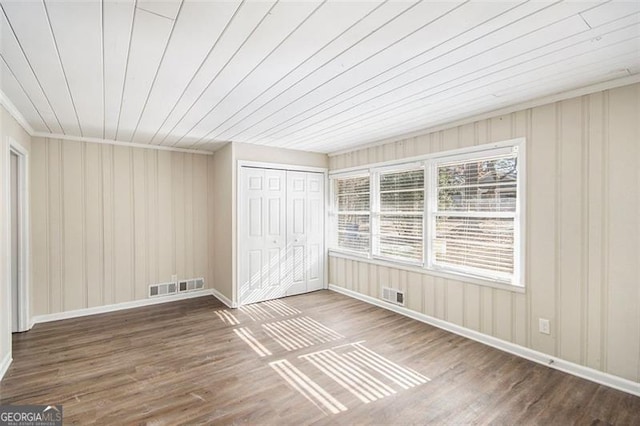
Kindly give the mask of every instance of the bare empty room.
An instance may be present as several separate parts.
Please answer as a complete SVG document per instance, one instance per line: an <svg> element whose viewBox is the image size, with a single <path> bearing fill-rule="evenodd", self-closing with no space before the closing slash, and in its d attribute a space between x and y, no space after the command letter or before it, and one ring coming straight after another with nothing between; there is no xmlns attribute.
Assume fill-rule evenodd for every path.
<svg viewBox="0 0 640 426"><path fill-rule="evenodd" d="M640 1L325 0L0 0L0 425L113 424L361 424L640 425Z"/></svg>

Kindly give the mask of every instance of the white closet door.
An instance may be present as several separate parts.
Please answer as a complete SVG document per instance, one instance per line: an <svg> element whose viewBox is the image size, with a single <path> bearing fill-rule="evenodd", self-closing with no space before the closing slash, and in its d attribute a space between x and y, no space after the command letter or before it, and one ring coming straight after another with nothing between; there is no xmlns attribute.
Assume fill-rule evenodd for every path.
<svg viewBox="0 0 640 426"><path fill-rule="evenodd" d="M240 167L242 193L240 197L239 244L239 299L241 304L246 304L286 296L286 287L283 285L286 281L286 172L279 170Z"/></svg>
<svg viewBox="0 0 640 426"><path fill-rule="evenodd" d="M291 275L286 294L291 295L303 293L323 288L324 256L324 179L322 174L303 172L287 171L287 269Z"/></svg>
<svg viewBox="0 0 640 426"><path fill-rule="evenodd" d="M307 254L307 291L314 291L324 288L324 242L325 238L324 223L325 212L324 181L324 175L317 173L307 173L307 195L308 217L308 227L306 236L307 246L306 250Z"/></svg>

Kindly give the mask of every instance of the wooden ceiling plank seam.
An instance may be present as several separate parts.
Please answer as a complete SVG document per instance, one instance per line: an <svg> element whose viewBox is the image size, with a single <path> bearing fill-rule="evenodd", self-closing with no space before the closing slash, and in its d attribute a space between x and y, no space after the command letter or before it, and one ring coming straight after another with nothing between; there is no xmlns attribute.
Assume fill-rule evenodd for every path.
<svg viewBox="0 0 640 426"><path fill-rule="evenodd" d="M627 15L603 21L601 24L593 28L598 28L629 17L639 12L632 12ZM609 2L605 3L599 4L598 5L590 7L590 8L584 11L579 12L580 14L590 12L592 12L598 8L605 7L606 7L612 4ZM610 15L609 18L611 18Z"/></svg>
<svg viewBox="0 0 640 426"><path fill-rule="evenodd" d="M15 81L18 85L23 93L25 97L29 102L40 119L45 128L50 132L52 131L46 122L40 111L35 104L25 88L16 75L9 64L6 60L2 54L0 54L0 58L9 72L10 75Z"/></svg>
<svg viewBox="0 0 640 426"><path fill-rule="evenodd" d="M242 49L245 44L249 41L252 36L270 14L274 7L278 4L280 0L276 0L267 11L235 51L232 55L218 71L188 108L176 123L167 133L160 142L162 146L164 141L169 135L171 135L175 129L189 113L215 81L218 77L227 67L236 56Z"/></svg>
<svg viewBox="0 0 640 426"><path fill-rule="evenodd" d="M68 79L66 72L59 49L57 40L52 26L48 8L45 0L42 0L46 18L53 42L55 50L64 79L65 83L71 102L80 133L81 136L83 136L83 132L76 105L73 95L71 91Z"/></svg>
<svg viewBox="0 0 640 426"><path fill-rule="evenodd" d="M455 78L430 88L406 97L399 100L395 100L381 107L379 106L373 111L367 111L335 124L327 124L327 127L334 129L340 124L347 123L344 127L360 122L353 120L358 118L366 116L372 113L381 114L385 112L380 110L395 103L405 102L387 111L405 107L407 104L407 100L412 97L431 90L437 87L442 86L455 81L463 77L476 74L481 69L465 74L464 76ZM512 65L501 69L452 86L430 95L419 98L412 101L408 101L410 103L423 100L429 97L452 90L460 86L467 85L472 82L480 80L489 76L532 61L569 49L573 48L581 44L586 44L590 40L582 40L570 45ZM490 68L518 57L557 43L575 36L592 30L589 29L584 31L547 44L523 53L514 57L506 59L497 63L489 65L482 69ZM632 27L637 26L637 24L631 24L624 27L615 29L600 35L605 36ZM345 112L341 112L333 115L338 117ZM285 137L294 133L290 133L281 137ZM327 122L323 120L317 123ZM595 50L603 49L601 48Z"/></svg>
<svg viewBox="0 0 640 426"><path fill-rule="evenodd" d="M406 9L405 9L391 18L371 32L347 48L340 52L340 53L324 63L319 67L306 75L259 107L253 111L254 112L269 104L310 76L348 51L355 46L360 43L405 14L422 2L422 0L414 3ZM231 140L239 135L263 122L286 107L286 106L271 113L262 119L230 137L229 139ZM455 7L457 8L464 4L468 3L468 0ZM380 51L376 52L373 56L382 51L386 50L386 47ZM295 99L294 102L307 94L305 93L300 97ZM406 38L405 35L402 39ZM291 103L287 103L288 106Z"/></svg>
<svg viewBox="0 0 640 426"><path fill-rule="evenodd" d="M386 111L376 112L369 116L358 121L359 126L367 125L366 121L375 120L376 123L393 117L400 116L407 113L403 112L393 113L398 109L411 107L412 112L417 107L411 104L425 100L428 97L424 98L418 99L393 108ZM296 139L297 143L322 136L326 134L338 131L345 128L347 133L351 132L350 128L353 128L355 123L348 123L341 126L330 126L313 134L300 138ZM458 96L497 84L504 80L500 80L485 84L481 86L475 86L465 91L454 95ZM551 66L557 65L558 63L565 62L565 59L548 64L533 69L537 70ZM530 70L529 70L510 76L509 80L523 75L530 74ZM585 56L594 53L591 51L569 57L571 59L581 56ZM447 89L428 96L433 97L447 92ZM283 143L282 146L285 147L289 144ZM388 116L381 118L384 115ZM389 115L390 113L395 115ZM452 97L448 95L447 97Z"/></svg>
<svg viewBox="0 0 640 426"><path fill-rule="evenodd" d="M338 148L343 141L327 143L323 140L324 152L331 157L351 153L365 149L376 147L403 140L415 138L483 120L502 116L561 101L629 85L640 83L640 75L638 73L597 82L587 82L583 84L577 84L575 88L559 87L557 91L550 94L533 93L533 97L513 101L503 106L490 105L481 111L467 112L457 116L450 116L436 122L424 123L413 129L407 128L400 128L398 132L378 138L356 142L347 148Z"/></svg>
<svg viewBox="0 0 640 426"><path fill-rule="evenodd" d="M366 120L374 120L378 124L385 120L392 120L397 124L397 118L405 113L400 113L381 118L379 116L394 110L388 110L359 121L360 125L357 129L352 126L332 127L322 133L306 136L302 138L296 139L296 143L303 143L311 139L316 139L335 132L341 130L341 128L346 128L345 132L339 133L333 137L343 137L351 133L361 131L362 122ZM527 70L509 77L511 79L533 73L543 68L551 67L555 65L573 60L580 57L593 56L594 52L611 49L611 47L638 38L638 35L594 50L571 56L566 57L553 63L546 64L539 67ZM476 91L501 82L504 80L499 80L480 86L476 86L455 95L459 96ZM602 64L598 57L592 64L601 65L603 69L611 68L609 64ZM576 74L573 68L564 72L564 74ZM477 99L486 98L487 94L484 94ZM628 52L617 56L629 56ZM537 85L538 81L533 81L530 85ZM447 115L438 108L445 117ZM551 75L556 76L560 74L555 73ZM406 108L408 104L400 106ZM285 147L290 144L281 144ZM457 104L459 98L455 97ZM519 89L524 85L518 85ZM406 121L414 120L413 118ZM412 102L420 101L418 100Z"/></svg>
<svg viewBox="0 0 640 426"><path fill-rule="evenodd" d="M393 16L377 27L348 46L332 57L328 59L320 65L303 76L271 98L261 104L244 117L243 120L265 107L288 91L295 87L303 81L335 60L344 54L352 50L356 46L375 34L383 28L397 19L415 7L419 4L421 0L413 3L409 6ZM242 132L238 132L227 139L231 140ZM226 129L225 132L241 123L241 121ZM364 17L365 19L379 8L375 8L371 13ZM389 0L386 0L382 5L389 3ZM351 29L355 27L355 26L348 28Z"/></svg>
<svg viewBox="0 0 640 426"><path fill-rule="evenodd" d="M141 111L138 118L131 137L130 142L133 142L134 139L139 126L143 115L148 103L151 93L153 90L161 67L164 61L167 51L169 45L181 11L184 4L184 0L180 0L180 4L177 11L176 18L172 20L172 24L161 58L157 67L150 87L147 94ZM163 17L171 20L171 18L168 18L162 15L158 15ZM142 10L146 10L141 8L140 8Z"/></svg>
<svg viewBox="0 0 640 426"><path fill-rule="evenodd" d="M461 33L455 35L381 72L364 80L344 91L324 101L294 115L290 117L286 120L268 129L271 130L312 110L329 102L335 98L356 89L372 80L401 66L469 32L481 27L486 24L510 12L526 3L527 2L523 2L469 28ZM512 21L488 33L482 35L476 38L442 54L426 62L427 63L437 59L451 52L456 51L493 33L531 15L532 14L528 14L515 21ZM396 77L424 65L426 63L420 63L397 75ZM371 87L370 86L369 90L379 87L393 79L390 78ZM364 90L342 101L345 102L367 91ZM339 102L316 113L319 114L340 104ZM302 119L291 125L297 124L303 121ZM292 126L286 126L283 130ZM271 137L270 133L267 137ZM307 117L312 118L313 116Z"/></svg>
<svg viewBox="0 0 640 426"><path fill-rule="evenodd" d="M150 144L155 140L159 132L173 113L178 105L185 95L189 86L191 85L195 78L200 72L204 65L208 60L227 30L234 21L238 13L247 0L242 0L230 18L225 25L222 31L192 76L189 81L185 86L180 95L169 112L165 117L160 125L150 140ZM162 145L162 140L161 142L157 145Z"/></svg>
<svg viewBox="0 0 640 426"><path fill-rule="evenodd" d="M181 1L176 18L172 18L156 12L145 8L140 6L136 6L136 8L151 14L170 20L174 21L177 20L177 17L182 6L183 1Z"/></svg>
<svg viewBox="0 0 640 426"><path fill-rule="evenodd" d="M383 122L393 120L396 124L399 118L405 117L405 121L413 119L407 117L406 112L394 112L394 110L390 110L385 113L376 114L361 121L358 130L373 123L378 124ZM331 129L326 129L321 133L296 139L298 144L306 140L316 139L322 136L332 134L337 134L337 136L343 136L356 132L355 127L351 126L342 126ZM502 81L494 81L482 86L475 86L465 91L456 94L457 108L459 108L459 102L463 102L465 98L461 96L489 87L500 84ZM415 111L428 109L434 105L432 104L411 106L410 111L414 114L420 114ZM446 104L447 99L454 99L454 96L443 96L443 100L438 101L438 110L442 115L443 102ZM488 94L484 93L476 99L488 99ZM530 73L526 72L515 76L511 79ZM564 61L558 61L556 64L549 64L550 67ZM287 143L282 143L282 147L286 147ZM510 94L514 91L512 87ZM571 70L565 72L571 72Z"/></svg>
<svg viewBox="0 0 640 426"><path fill-rule="evenodd" d="M476 69L464 75L455 77L444 82L412 94L398 100L398 102L407 100L414 96L457 81L465 77L475 75L479 72L499 65L551 45L571 38L590 30L587 29L581 32L572 34L563 38L529 50L488 65L482 68ZM407 87L423 78L419 78L411 81L400 86L386 91L380 94L347 108L334 113L329 116L300 128L281 136L285 137L297 131L301 131L335 117L340 117L346 112L355 109L372 101L397 92L401 88ZM431 76L453 67L464 63L465 60L443 68L436 70L428 75L424 76L424 78ZM469 81L465 81L444 89L440 93L453 89L461 85L468 84ZM346 122L354 118L367 115L368 111L363 112L342 122ZM478 77L470 81L482 79L494 73L493 71ZM521 64L523 62L504 68L507 69ZM382 108L391 105L396 101L391 102L393 103L385 104ZM271 136L280 133L275 131Z"/></svg>
<svg viewBox="0 0 640 426"><path fill-rule="evenodd" d="M130 57L132 42L137 12L137 1L139 0L134 0L134 9L132 14L132 18L129 33L129 39L126 58L125 68L123 81L118 112L118 117L116 125L116 130L114 139L118 141L118 135L119 131L124 99L125 90L126 90L128 70L129 70Z"/></svg>
<svg viewBox="0 0 640 426"><path fill-rule="evenodd" d="M103 99L103 93L101 89L102 77L101 18L101 1L92 0L88 2L69 2L47 1L47 10L60 57L66 78L66 82L60 82L60 87L64 89L67 81L70 90L81 127L83 136L102 137ZM55 52L52 47L51 53Z"/></svg>
<svg viewBox="0 0 640 426"><path fill-rule="evenodd" d="M20 86L22 91L28 98L29 102L34 108L47 129L51 131L61 132L57 118L43 93L38 81L29 64L26 60L20 46L14 36L9 24L4 21L4 15L0 12L0 40L2 40L0 51L0 55L7 68L8 72L13 75L14 79ZM9 96L6 92L5 95Z"/></svg>
<svg viewBox="0 0 640 426"><path fill-rule="evenodd" d="M548 89L551 93L538 98L541 102L534 101L518 104L511 100L506 100L503 105L487 104L485 96L476 97L466 104L473 107L462 110L457 106L442 110L441 114L435 116L432 127L425 127L424 118L416 117L399 122L395 119L392 125L365 133L359 132L358 136L362 135L348 151L336 151L344 141L334 140L330 142L323 139L324 153L350 152L367 147L380 145L376 141L381 141L380 144L388 143L392 141L405 139L411 135L425 134L425 130L449 128L449 124L454 124L458 122L470 123L464 118L473 117L484 117L489 116L494 117L502 115L504 111L514 111L509 105L525 105L522 110L556 101L568 98L564 95L580 89L572 89L568 91L562 91L565 82L571 82L576 81L576 73L569 70L564 78L556 79L554 89ZM599 71L589 70L578 74L586 76L584 81L581 80L577 83L579 87L595 88L602 87L606 88L612 83L621 79L603 81L598 79ZM526 93L524 97L530 97L529 93L534 93L537 87L517 91L517 93ZM637 82L640 75L630 76L631 80L622 85ZM450 115L450 111L464 111L455 116ZM301 144L299 150L314 143ZM396 132L408 129L411 131L400 134ZM599 64L601 69L607 69L606 65ZM555 86L560 87L560 92L556 91ZM627 54L627 60L634 56ZM590 89L584 93L593 93ZM480 109L473 109L477 104ZM619 84L612 87L619 87Z"/></svg>
<svg viewBox="0 0 640 426"><path fill-rule="evenodd" d="M231 93L251 75L275 52L294 34L323 6L327 3L328 0L323 0L297 25L265 56L239 81L199 120L179 139L171 146L175 146L187 135L212 113ZM212 132L211 130L210 132L195 142L192 146L196 145Z"/></svg>
<svg viewBox="0 0 640 426"><path fill-rule="evenodd" d="M6 21L7 22L15 40L38 85L58 124L63 133L66 134L66 132L45 90L33 67L33 65L29 59L24 49L6 12L1 2L0 4L0 8Z"/></svg>
<svg viewBox="0 0 640 426"><path fill-rule="evenodd" d="M387 82L395 79L431 62L454 52L477 41L474 40L460 47L447 52L413 67L400 74L390 78L366 90L362 91L356 96L374 89L382 84L386 84ZM527 36L568 18L564 17L542 27L537 28L531 31L509 40L494 46L462 60L459 63L481 55L492 50L496 49L513 41ZM557 1L530 14L520 18L500 28L503 29L522 21L522 20L530 17L547 10L560 3L562 1ZM426 75L423 75L416 79L398 87L401 88L414 82L425 78L435 73L433 72ZM250 136L253 138L263 137L265 132L258 133L260 134ZM497 30L489 33L484 36L485 37L496 33ZM343 101L336 104L337 105L346 102L346 100ZM283 123L279 123L278 125L272 127L272 129L278 126ZM290 107L290 104L284 107ZM458 63L451 65L454 66ZM352 99L353 97L348 98Z"/></svg>
<svg viewBox="0 0 640 426"><path fill-rule="evenodd" d="M266 120L296 102L304 98L311 93L331 82L355 68L366 62L412 36L437 21L447 16L456 10L471 2L467 0L458 4L412 31L406 34L389 45L359 61L351 66L318 85L309 90L286 105L268 115L258 122L254 124L254 126ZM253 137L259 138L264 132L260 132L259 134Z"/></svg>
<svg viewBox="0 0 640 426"><path fill-rule="evenodd" d="M137 6L137 7L155 15L163 18L172 20L176 18L180 0L139 0Z"/></svg>
<svg viewBox="0 0 640 426"><path fill-rule="evenodd" d="M479 56L520 39L572 18L576 15L558 20L521 35L473 55L443 68L434 71L396 87L392 88L381 94L368 99L360 103L335 113L329 117L333 117L358 107L366 103L396 91L407 86L450 68L457 66L475 57ZM406 73L406 72L386 80L377 85L362 91L332 106L319 111L315 114L297 122L297 124L313 118L313 117L339 105L355 97L372 90ZM504 62L538 49L564 40L581 33L577 33L535 48L499 62ZM453 49L426 62L418 66L422 66L449 54L459 49ZM292 126L288 126L284 129L281 129L266 136L268 137L275 135ZM480 69L474 69L474 71L466 75L477 73ZM324 120L324 118L312 124L316 124ZM589 27L582 32L590 31ZM412 67L408 72L417 67ZM504 28L512 24L510 24L500 28ZM498 63L490 65L491 67ZM309 127L307 126L301 129Z"/></svg>
<svg viewBox="0 0 640 426"><path fill-rule="evenodd" d="M345 29L322 46L276 81L253 98L248 102L238 109L237 109L235 113L216 126L213 130L214 131L218 129L243 111L250 105L263 95L285 79L305 64L328 46L340 38L385 4L389 0L385 0L366 13L366 14L354 22ZM213 136L215 140L219 135L224 133L234 126L232 125Z"/></svg>

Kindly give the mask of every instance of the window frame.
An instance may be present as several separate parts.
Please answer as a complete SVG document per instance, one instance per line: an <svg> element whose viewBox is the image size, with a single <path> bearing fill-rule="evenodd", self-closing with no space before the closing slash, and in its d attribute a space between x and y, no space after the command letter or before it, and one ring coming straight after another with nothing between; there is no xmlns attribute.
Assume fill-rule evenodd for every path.
<svg viewBox="0 0 640 426"><path fill-rule="evenodd" d="M336 174L329 177L329 194L330 196L329 217L331 237L329 243L329 251L336 251L356 256L370 257L372 248L371 218L372 188L371 173L366 170L361 170L348 173L340 174ZM340 213L336 202L337 196L334 181L338 179L360 178L369 177L369 210L355 213ZM360 251L354 250L338 246L339 236L338 221L340 214L369 215L369 241L367 253Z"/></svg>
<svg viewBox="0 0 640 426"><path fill-rule="evenodd" d="M456 279L476 284L524 292L525 252L526 153L525 149L526 139L522 137L504 141L445 151L419 156L336 170L329 173L331 193L330 206L331 240L329 244L329 253L355 260L362 260L391 267L399 267L433 275ZM435 234L434 203L437 199L437 183L436 179L437 165L442 163L477 159L514 152L517 153L516 206L514 217L514 267L511 279L507 280L489 274L478 273L462 268L450 268L433 264L432 258L434 254L432 247ZM425 174L424 185L424 193L422 261L418 262L411 259L402 259L378 254L373 244L380 212L379 176L383 173L415 169L422 166ZM369 249L368 253L359 252L337 247L337 211L336 211L333 179L368 175L370 180L370 207L369 214L370 226Z"/></svg>
<svg viewBox="0 0 640 426"><path fill-rule="evenodd" d="M423 209L420 214L422 218L422 237L424 241L426 228L425 216L427 199L426 200L427 192L426 194L427 181L426 166L424 161L419 161L387 166L377 167L371 170L372 186L370 186L372 195L371 204L371 257L375 259L400 263L400 264L425 266L425 256L424 243L422 247L422 255L420 260L416 260L408 258L404 259L399 257L389 256L380 253L379 248L376 244L376 236L380 236L380 217L384 214L381 209L380 175L390 173L399 173L421 169L424 175L423 184Z"/></svg>

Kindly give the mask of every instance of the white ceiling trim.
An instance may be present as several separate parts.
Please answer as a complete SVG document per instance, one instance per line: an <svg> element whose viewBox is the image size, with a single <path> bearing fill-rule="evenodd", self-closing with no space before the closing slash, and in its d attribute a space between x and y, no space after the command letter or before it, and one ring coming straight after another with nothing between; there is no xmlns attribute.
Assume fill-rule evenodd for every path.
<svg viewBox="0 0 640 426"><path fill-rule="evenodd" d="M334 151L327 154L329 157L340 155L391 143L440 131L445 130L474 122L496 117L560 101L632 84L640 83L640 74L633 75L598 83L583 87L555 94L516 104L510 106L471 116L453 121L447 120L426 128L373 142L346 149Z"/></svg>
<svg viewBox="0 0 640 426"><path fill-rule="evenodd" d="M201 150L177 148L168 146L163 146L128 142L89 137L84 137L44 132L37 132L29 124L25 118L6 95L3 91L0 90L0 103L7 111L31 137L39 137L53 139L59 139L82 142L104 144L140 148L187 153L209 155L213 155L213 152Z"/></svg>
<svg viewBox="0 0 640 426"><path fill-rule="evenodd" d="M33 135L36 132L33 128L15 106L12 101L8 98L4 92L0 90L0 103L9 113L23 128L29 135Z"/></svg>
<svg viewBox="0 0 640 426"><path fill-rule="evenodd" d="M93 143L113 145L134 148L151 149L165 151L170 151L186 153L209 155L213 155L215 152L201 150L180 148L139 143L128 142L89 137L82 137L69 135L55 134L44 132L34 132L33 137L40 137L54 139L62 139L66 140Z"/></svg>

